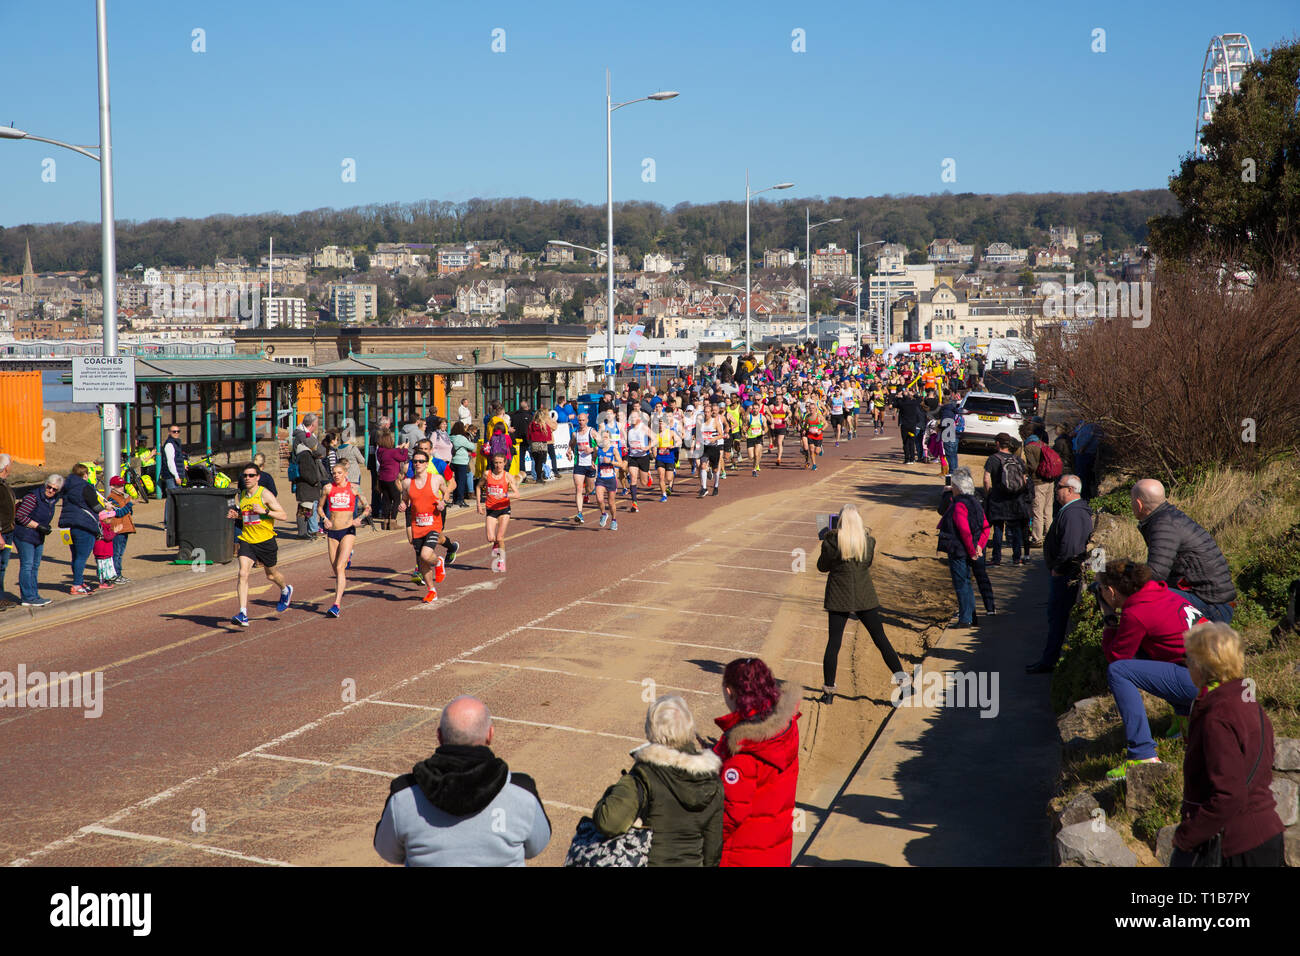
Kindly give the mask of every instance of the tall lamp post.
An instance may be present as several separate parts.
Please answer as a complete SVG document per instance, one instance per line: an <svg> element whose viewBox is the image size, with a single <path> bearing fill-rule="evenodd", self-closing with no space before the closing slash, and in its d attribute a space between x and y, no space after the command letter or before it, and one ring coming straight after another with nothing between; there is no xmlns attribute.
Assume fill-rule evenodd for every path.
<svg viewBox="0 0 1300 956"><path fill-rule="evenodd" d="M598 257L604 255L612 262L612 253L606 250L601 250L562 240L549 240L547 244L590 252ZM607 350L606 361L613 359L613 315L612 310L608 317L609 333L607 339ZM609 376L608 381L608 389L613 392L613 376Z"/></svg>
<svg viewBox="0 0 1300 956"><path fill-rule="evenodd" d="M608 314L607 335L607 364L613 353L614 323L614 252L612 180L612 113L616 110L631 104L648 100L663 101L677 97L679 93L675 91L661 91L633 100L614 104L612 100L610 72L607 68L606 73L607 193L607 260L608 264L607 281ZM613 392L615 379L614 373L607 373L607 389Z"/></svg>
<svg viewBox="0 0 1300 956"><path fill-rule="evenodd" d="M859 230L857 234L857 251L856 260L857 266L856 289L856 334L857 346L860 352L862 343L861 318L861 291L862 287L861 266L861 249L882 243L886 240L878 240L863 244L861 240Z"/></svg>
<svg viewBox="0 0 1300 956"><path fill-rule="evenodd" d="M816 223L810 223L810 208L806 207L806 244L805 248L807 293L806 304L806 321L805 338L809 335L811 316L811 233L812 229L828 224L842 222L842 218L835 218Z"/></svg>
<svg viewBox="0 0 1300 956"><path fill-rule="evenodd" d="M746 169L746 279L745 291L746 295L745 337L746 352L750 352L750 331L751 267L752 263L751 246L750 207L752 196L768 191L789 189L793 186L794 182L783 182L751 192L748 167Z"/></svg>
<svg viewBox="0 0 1300 956"><path fill-rule="evenodd" d="M113 177L105 0L96 0L99 119L100 145L83 147L56 140L33 135L11 127L0 127L0 139L31 140L65 148L100 162L102 290L103 294L102 347L104 357L117 356L115 233L114 222ZM118 428L102 430L105 480L118 474L121 466L121 434ZM101 405L101 419L106 424L117 419L117 405Z"/></svg>

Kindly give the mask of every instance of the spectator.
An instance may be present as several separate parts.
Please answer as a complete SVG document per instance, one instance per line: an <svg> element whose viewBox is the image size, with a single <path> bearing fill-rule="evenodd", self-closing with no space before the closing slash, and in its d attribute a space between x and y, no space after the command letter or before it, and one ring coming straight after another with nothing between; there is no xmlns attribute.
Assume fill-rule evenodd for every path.
<svg viewBox="0 0 1300 956"><path fill-rule="evenodd" d="M1142 762L1158 762L1141 691L1160 697L1172 705L1176 714L1170 736L1181 736L1189 709L1198 692L1185 665L1184 632L1203 618L1198 610L1160 581L1154 580L1148 566L1124 559L1110 561L1097 579L1097 594L1105 621L1102 639L1109 686L1124 724L1129 760L1108 773L1109 779L1124 779L1129 766Z"/></svg>
<svg viewBox="0 0 1300 956"><path fill-rule="evenodd" d="M1050 478L1038 477L1045 445L1030 421L1020 427L1024 438L1023 452L1027 479L1029 484L1030 524L1030 533L1025 545L1027 550L1030 546L1041 548L1044 537L1052 521L1052 501L1055 481L1059 474Z"/></svg>
<svg viewBox="0 0 1300 956"><path fill-rule="evenodd" d="M278 490L274 479L269 473L266 468L266 460L265 455L259 452L252 459L253 463L256 464L259 470L259 485L267 489L271 493L273 497L278 496Z"/></svg>
<svg viewBox="0 0 1300 956"><path fill-rule="evenodd" d="M432 756L414 767L412 773L394 779L372 843L383 860L408 866L520 866L546 849L552 830L532 778L512 771L490 748L495 732L487 706L473 697L461 696L451 701L442 712L437 734L439 746Z"/></svg>
<svg viewBox="0 0 1300 956"><path fill-rule="evenodd" d="M722 866L790 866L793 842L793 817L798 771L799 740L798 725L800 694L780 687L765 663L756 657L732 660L723 671L723 693L729 712L715 721L723 732L713 751L723 760L724 808Z"/></svg>
<svg viewBox="0 0 1300 956"><path fill-rule="evenodd" d="M452 453L452 446L445 420L435 416L429 420L429 439L431 443L430 452L431 456L430 472L443 475L451 461Z"/></svg>
<svg viewBox="0 0 1300 956"><path fill-rule="evenodd" d="M962 394L955 390L950 393L947 401L938 409L937 416L941 445L949 474L954 473L958 466L959 436L960 432L959 425L962 418L961 409Z"/></svg>
<svg viewBox="0 0 1300 956"><path fill-rule="evenodd" d="M549 430L549 435L547 443L547 453L551 467L552 478L558 478L558 463L556 457L554 437L557 427L562 423L568 423L577 419L570 420L562 399L562 404L558 405L553 409L543 405L540 410L543 416L543 420Z"/></svg>
<svg viewBox="0 0 1300 956"><path fill-rule="evenodd" d="M1236 592L1227 560L1208 531L1167 501L1163 485L1155 479L1143 479L1135 483L1131 493L1132 510L1138 521L1138 528L1148 548L1147 563L1156 579L1163 581L1193 604L1211 621L1230 623L1233 617Z"/></svg>
<svg viewBox="0 0 1300 956"><path fill-rule="evenodd" d="M993 530L975 493L973 478L969 468L956 469L952 477L953 494L939 523L938 550L947 554L950 573L958 604L957 627L969 627L975 623L974 591L970 580L973 573L987 614L995 615L994 593L987 574L984 550Z"/></svg>
<svg viewBox="0 0 1300 956"><path fill-rule="evenodd" d="M297 461L299 473L295 489L298 506L296 520L299 537L314 539L319 535L319 516L317 508L321 487L326 479L321 464L327 451L313 433L318 427L318 416L314 413L309 413L304 416L301 426L292 434L292 453Z"/></svg>
<svg viewBox="0 0 1300 956"><path fill-rule="evenodd" d="M509 417L510 423L508 429L512 443L520 443L526 441L528 429L533 417L531 402L525 398L520 400L518 407Z"/></svg>
<svg viewBox="0 0 1300 956"><path fill-rule="evenodd" d="M400 442L406 444L408 448L415 448L419 441L427 437L426 430L426 419L422 417L409 419L403 426L400 433Z"/></svg>
<svg viewBox="0 0 1300 956"><path fill-rule="evenodd" d="M1060 657L1070 613L1078 598L1083 561L1093 526L1093 516L1086 503L1081 500L1081 481L1076 475L1064 475L1056 482L1056 498L1061 507L1044 541L1044 558L1049 575L1047 640L1040 660L1025 667L1027 674L1051 673Z"/></svg>
<svg viewBox="0 0 1300 956"><path fill-rule="evenodd" d="M92 553L96 562L97 577L100 589L113 590L116 573L113 557L115 536L112 527L114 509L104 508L98 512L99 536L92 544Z"/></svg>
<svg viewBox="0 0 1300 956"><path fill-rule="evenodd" d="M1053 441L1052 446L1062 460L1063 474L1074 474L1073 431L1068 424L1058 430L1057 438Z"/></svg>
<svg viewBox="0 0 1300 956"><path fill-rule="evenodd" d="M347 430L340 434L339 443L337 447L337 461L345 464L348 468L349 482L354 488L359 490L361 486L360 480L365 461L360 449L356 444L355 439ZM273 486L270 491L275 494Z"/></svg>
<svg viewBox="0 0 1300 956"><path fill-rule="evenodd" d="M991 566L1000 566L1004 532L1010 543L1013 565L1020 566L1028 564L1027 553L1022 556L1022 547L1027 552L1028 544L1027 531L1030 508L1030 487L1025 461L1014 453L1019 443L1008 433L999 433L996 437L996 451L986 461L983 479L986 514L993 528Z"/></svg>
<svg viewBox="0 0 1300 956"><path fill-rule="evenodd" d="M536 483L542 483L544 479L544 467L553 429L549 418L540 409L533 417L526 430L526 435L530 456L533 463Z"/></svg>
<svg viewBox="0 0 1300 956"><path fill-rule="evenodd" d="M828 614L828 639L823 662L824 690L820 702L829 706L833 701L836 684L837 662L844 632L850 617L856 616L866 627L884 662L899 685L907 678L900 662L885 633L880 615L880 605L870 573L876 543L865 526L856 505L847 503L840 512L835 527L823 533L817 569L827 575L823 606Z"/></svg>
<svg viewBox="0 0 1300 956"><path fill-rule="evenodd" d="M467 498L472 496L473 482L471 463L472 456L476 453L477 443L470 435L463 421L458 421L452 428L450 435L453 450L451 461L455 482L453 502L458 506L464 508L470 507Z"/></svg>
<svg viewBox="0 0 1300 956"><path fill-rule="evenodd" d="M164 527L170 525L171 492L184 484L185 468L185 456L180 442L181 428L174 424L168 427L168 436L162 447L161 480L162 495L164 499Z"/></svg>
<svg viewBox="0 0 1300 956"><path fill-rule="evenodd" d="M1173 836L1174 852L1170 866L1190 866L1197 850L1219 835L1223 867L1283 866L1284 862L1283 826L1271 788L1274 741L1271 724L1244 679L1244 653L1240 635L1224 622L1199 624L1184 636L1191 682L1200 689L1190 717L1183 771L1183 804L1181 821Z"/></svg>
<svg viewBox="0 0 1300 956"><path fill-rule="evenodd" d="M723 833L723 790L719 775L722 764L717 754L707 750L701 751L692 713L680 695L659 697L647 710L645 732L648 743L632 751L635 764L607 789L591 815L595 826L606 838L624 834L639 817L652 834L648 867L684 867L717 866L721 858Z"/></svg>
<svg viewBox="0 0 1300 956"><path fill-rule="evenodd" d="M0 453L0 612L16 605L16 602L10 601L6 592L4 581L10 557L10 545L14 539L15 519L17 504L8 482L11 460L9 455Z"/></svg>
<svg viewBox="0 0 1300 956"><path fill-rule="evenodd" d="M50 599L41 597L38 591L38 573L43 554L44 541L51 532L56 503L62 493L64 478L54 473L48 476L41 488L26 495L16 507L14 538L19 558L19 586L22 605L26 607L41 607L51 603Z"/></svg>
<svg viewBox="0 0 1300 956"><path fill-rule="evenodd" d="M392 431L384 431L379 437L376 453L378 464L380 515L383 519L384 530L390 530L392 519L396 517L401 494L398 482L408 458L408 450L405 445L394 447L394 437Z"/></svg>
<svg viewBox="0 0 1300 956"><path fill-rule="evenodd" d="M111 523L112 537L113 584L118 585L131 583L122 573L124 553L128 543L128 536L136 531L133 519L133 503L125 492L125 480L119 476L114 476L110 479L109 500L114 515Z"/></svg>
<svg viewBox="0 0 1300 956"><path fill-rule="evenodd" d="M1074 453L1074 470L1083 483L1085 498L1089 500L1096 495L1096 461L1101 439L1101 430L1096 424L1082 421L1076 428L1072 441L1072 449Z"/></svg>
<svg viewBox="0 0 1300 956"><path fill-rule="evenodd" d="M84 462L74 465L63 486L63 502L60 515L59 527L69 529L71 538L71 567L73 578L70 594L83 595L91 593L91 589L84 585L84 572L100 530L97 516L100 509L100 503L95 488L86 481L89 472Z"/></svg>
<svg viewBox="0 0 1300 956"><path fill-rule="evenodd" d="M473 423L473 414L470 408L468 399L464 398L460 400L458 411L458 421L468 429Z"/></svg>
<svg viewBox="0 0 1300 956"><path fill-rule="evenodd" d="M904 464L922 460L921 440L926 418L926 414L920 402L909 389L893 400L893 406L897 409L899 425L903 442Z"/></svg>

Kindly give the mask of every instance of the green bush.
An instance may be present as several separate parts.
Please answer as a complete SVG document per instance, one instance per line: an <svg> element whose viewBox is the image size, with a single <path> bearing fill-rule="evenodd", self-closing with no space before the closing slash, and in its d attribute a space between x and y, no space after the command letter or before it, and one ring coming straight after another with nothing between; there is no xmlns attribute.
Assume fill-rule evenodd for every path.
<svg viewBox="0 0 1300 956"><path fill-rule="evenodd" d="M1239 591L1238 614L1244 609L1242 605L1247 602L1255 603L1270 623L1277 623L1285 614L1288 589L1292 581L1300 578L1300 524L1296 524L1278 538L1261 540L1244 559L1235 580Z"/></svg>
<svg viewBox="0 0 1300 956"><path fill-rule="evenodd" d="M1087 580L1080 602L1072 610L1067 632L1065 649L1054 673L1051 690L1051 702L1055 713L1062 714L1079 700L1108 693L1105 658L1101 650L1102 630L1102 617L1096 601L1086 590Z"/></svg>
<svg viewBox="0 0 1300 956"><path fill-rule="evenodd" d="M1095 497L1088 502L1094 513L1105 513L1118 516L1132 516L1131 499L1131 484L1119 486L1106 494Z"/></svg>

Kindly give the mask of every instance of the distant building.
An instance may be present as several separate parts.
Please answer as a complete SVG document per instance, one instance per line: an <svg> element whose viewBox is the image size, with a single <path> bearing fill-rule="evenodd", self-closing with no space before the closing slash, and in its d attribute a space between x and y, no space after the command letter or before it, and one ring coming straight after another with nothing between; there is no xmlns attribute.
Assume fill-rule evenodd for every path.
<svg viewBox="0 0 1300 956"><path fill-rule="evenodd" d="M469 315L494 315L506 312L506 289L504 280L492 280L484 279L456 288L456 311Z"/></svg>
<svg viewBox="0 0 1300 956"><path fill-rule="evenodd" d="M732 271L732 261L730 257L724 254L706 254L704 257L704 267L707 271L721 273L726 273Z"/></svg>
<svg viewBox="0 0 1300 956"><path fill-rule="evenodd" d="M927 248L927 258L929 262L937 264L954 264L969 263L973 261L974 253L973 244L963 244L952 238L934 239Z"/></svg>
<svg viewBox="0 0 1300 956"><path fill-rule="evenodd" d="M769 269L793 267L799 259L796 250L778 249L776 250L764 250L763 257L763 268Z"/></svg>
<svg viewBox="0 0 1300 956"><path fill-rule="evenodd" d="M437 271L439 275L453 274L476 268L480 265L480 256L477 248L471 244L462 247L446 248L437 251Z"/></svg>
<svg viewBox="0 0 1300 956"><path fill-rule="evenodd" d="M673 261L669 256L658 253L650 253L643 258L643 272L664 273L668 273L673 271Z"/></svg>
<svg viewBox="0 0 1300 956"><path fill-rule="evenodd" d="M1093 231L1089 231L1084 234L1083 239L1085 246L1089 246L1101 243L1102 237L1100 233Z"/></svg>
<svg viewBox="0 0 1300 956"><path fill-rule="evenodd" d="M573 247L548 244L543 255L543 263L549 266L556 266L573 263L575 259L575 252Z"/></svg>
<svg viewBox="0 0 1300 956"><path fill-rule="evenodd" d="M377 317L378 308L377 285L365 283L333 283L328 286L330 309L339 325L357 325L364 324Z"/></svg>
<svg viewBox="0 0 1300 956"><path fill-rule="evenodd" d="M1009 243L1001 242L995 242L986 247L983 262L987 264L1025 264L1028 259L1028 249L1016 249L1011 247Z"/></svg>
<svg viewBox="0 0 1300 956"><path fill-rule="evenodd" d="M852 276L854 272L853 254L846 249L841 249L834 243L829 243L827 247L815 251L812 256L811 267L811 279L841 278Z"/></svg>
<svg viewBox="0 0 1300 956"><path fill-rule="evenodd" d="M1049 229L1049 239L1050 245L1063 247L1065 249L1079 250L1079 243L1075 228L1051 225Z"/></svg>
<svg viewBox="0 0 1300 956"><path fill-rule="evenodd" d="M307 308L305 299L297 297L277 297L262 298L263 327L270 329L280 327L299 329L306 327Z"/></svg>
<svg viewBox="0 0 1300 956"><path fill-rule="evenodd" d="M351 271L355 269L355 257L351 249L332 245L321 247L312 257L312 267L320 269L329 268Z"/></svg>

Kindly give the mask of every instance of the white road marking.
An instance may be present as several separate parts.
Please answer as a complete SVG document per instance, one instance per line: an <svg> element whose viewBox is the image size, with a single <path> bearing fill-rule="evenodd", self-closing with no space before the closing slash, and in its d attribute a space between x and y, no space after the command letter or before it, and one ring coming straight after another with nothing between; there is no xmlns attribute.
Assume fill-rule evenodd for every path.
<svg viewBox="0 0 1300 956"><path fill-rule="evenodd" d="M258 758L317 766L333 769L338 769L371 774L391 779L399 774L391 772L366 769L350 765L329 763L322 761L276 754L272 754L260 752L252 755Z"/></svg>
<svg viewBox="0 0 1300 956"><path fill-rule="evenodd" d="M608 677L603 675L584 674L555 668L546 668L534 666L504 663L461 658L455 663L462 663L554 674L573 677L625 683L642 686L642 682L637 679ZM656 682L657 688L712 697L721 695L718 691L703 691L664 684Z"/></svg>
<svg viewBox="0 0 1300 956"><path fill-rule="evenodd" d="M683 563L707 564L712 567L741 570L756 571L761 571L775 573L790 574L795 572L784 569L776 569L747 566L740 566L716 563L705 560L687 559L681 559Z"/></svg>
<svg viewBox="0 0 1300 956"><path fill-rule="evenodd" d="M497 589L502 582L501 578L469 584L457 591L428 603L419 603L407 609L411 611L429 611L452 604L464 597L476 592Z"/></svg>
<svg viewBox="0 0 1300 956"><path fill-rule="evenodd" d="M730 620L735 620L736 614L722 614L711 612L701 612L683 609L603 602L585 600L581 603L597 606L610 607L629 608L638 610L659 611L677 614L683 614L699 616L721 617ZM773 619L750 617L745 619L752 622L771 623Z"/></svg>
<svg viewBox="0 0 1300 956"><path fill-rule="evenodd" d="M565 628L543 627L530 627L528 629L550 631L639 641L643 643L650 643L690 647L701 649L721 651L738 656L750 657L754 656L754 652L749 650L679 641L658 639L631 635L625 635ZM821 668L821 662L815 662L784 658L782 660L787 662L814 665Z"/></svg>
<svg viewBox="0 0 1300 956"><path fill-rule="evenodd" d="M113 829L93 825L82 828L81 834L94 834L151 843L178 846L214 855L237 859L243 861L278 867L294 867L295 864L273 859L258 857L219 847L170 838Z"/></svg>
<svg viewBox="0 0 1300 956"><path fill-rule="evenodd" d="M644 738L547 723L515 718L507 718L494 713L490 716L493 722L512 723L536 727L625 740L636 742L643 742ZM423 710L431 712L441 712L442 708L433 706L377 699L372 699L370 703L389 706Z"/></svg>

